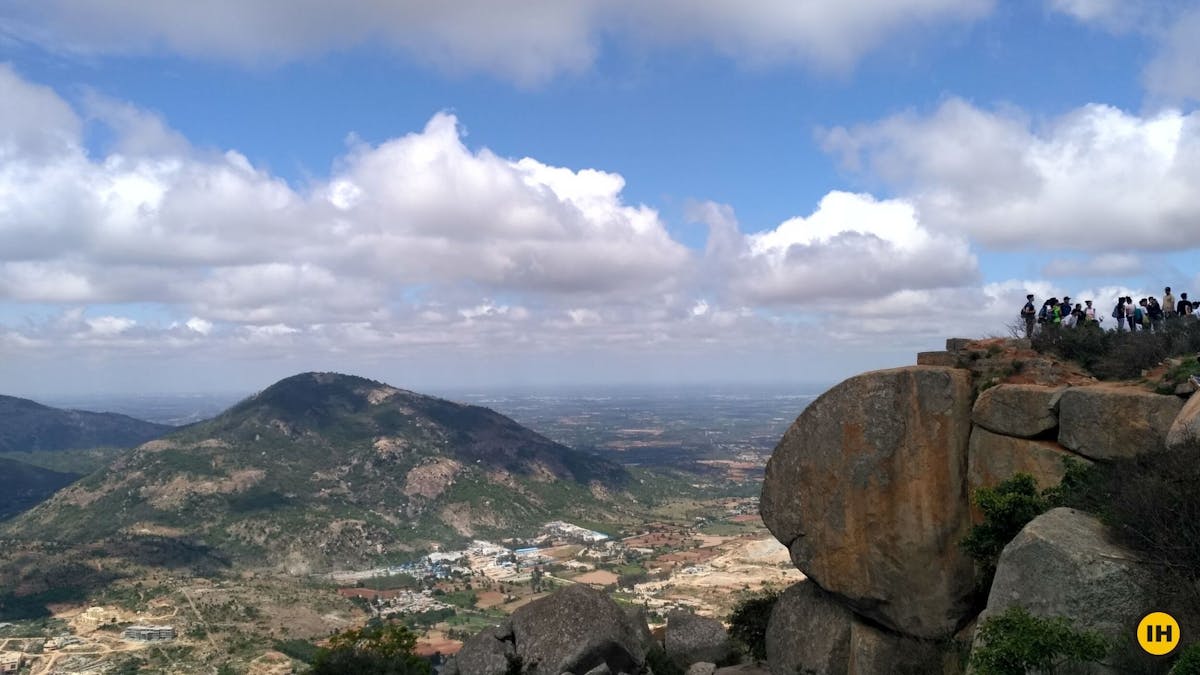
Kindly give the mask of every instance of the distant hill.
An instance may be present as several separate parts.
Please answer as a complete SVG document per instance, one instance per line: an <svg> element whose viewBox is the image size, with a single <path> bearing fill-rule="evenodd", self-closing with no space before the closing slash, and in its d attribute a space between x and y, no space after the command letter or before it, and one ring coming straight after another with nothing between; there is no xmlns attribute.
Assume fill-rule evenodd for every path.
<svg viewBox="0 0 1200 675"><path fill-rule="evenodd" d="M60 409L43 405L30 400L8 396L0 396L0 453L74 450L101 447L132 447L166 434L175 427L139 420L125 415Z"/></svg>
<svg viewBox="0 0 1200 675"><path fill-rule="evenodd" d="M439 542L530 533L548 519L576 516L595 521L622 505L630 476L619 464L562 446L489 409L425 396L362 378L330 373L304 373L281 381L213 418L142 445L1 528L6 536L77 543L140 533L185 539L215 549L236 563L281 565L292 571L359 563Z"/></svg>
<svg viewBox="0 0 1200 675"><path fill-rule="evenodd" d="M9 518L45 500L57 491L78 479L78 475L53 471L8 459L0 458L0 521Z"/></svg>

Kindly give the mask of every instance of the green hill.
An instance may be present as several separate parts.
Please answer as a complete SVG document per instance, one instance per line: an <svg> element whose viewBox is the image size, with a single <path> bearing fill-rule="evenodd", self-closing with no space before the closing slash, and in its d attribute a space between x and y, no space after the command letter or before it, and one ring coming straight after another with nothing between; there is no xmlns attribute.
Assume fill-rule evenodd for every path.
<svg viewBox="0 0 1200 675"><path fill-rule="evenodd" d="M9 518L43 501L60 489L78 479L78 475L53 471L9 459L0 458L0 521Z"/></svg>
<svg viewBox="0 0 1200 675"><path fill-rule="evenodd" d="M0 534L20 539L46 539L75 544L143 534L177 539L213 548L237 564L282 566L295 572L383 559L436 542L529 534L545 520L579 516L593 522L623 508L629 475L615 463L561 446L491 410L425 396L357 377L329 373L307 373L287 378L215 417L145 444L5 525Z"/></svg>
<svg viewBox="0 0 1200 675"><path fill-rule="evenodd" d="M167 434L174 427L149 422L114 413L101 413L53 408L26 399L0 395L0 453L58 451L107 447L128 448Z"/></svg>

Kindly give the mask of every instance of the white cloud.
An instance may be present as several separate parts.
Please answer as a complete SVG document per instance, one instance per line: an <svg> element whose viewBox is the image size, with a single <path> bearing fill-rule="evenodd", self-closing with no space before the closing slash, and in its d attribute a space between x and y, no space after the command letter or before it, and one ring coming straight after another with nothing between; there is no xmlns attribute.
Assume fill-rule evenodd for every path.
<svg viewBox="0 0 1200 675"><path fill-rule="evenodd" d="M1100 255L1085 259L1075 258L1056 258L1047 263L1042 273L1048 277L1111 277L1136 276L1147 270L1147 263L1135 255L1116 253Z"/></svg>
<svg viewBox="0 0 1200 675"><path fill-rule="evenodd" d="M653 46L683 41L703 44L748 63L797 62L839 68L848 66L899 30L941 22L974 20L989 12L994 0L762 0L751 3L717 0L701 3L673 0L649 3L636 0L535 0L518 3L471 0L438 3L413 0L350 0L333 4L322 0L212 0L200 3L145 3L122 0L41 0L17 3L0 13L0 28L10 39L35 42L56 50L84 53L121 53L166 50L191 57L257 64L272 64L364 44L382 44L447 70L484 70L530 84L591 66L604 39L615 36Z"/></svg>
<svg viewBox="0 0 1200 675"><path fill-rule="evenodd" d="M1196 68L1200 60L1200 7L1196 7L1177 16L1159 35L1159 50L1146 69L1144 77L1147 88L1152 94L1170 100L1183 100L1200 101L1200 68Z"/></svg>
<svg viewBox="0 0 1200 675"><path fill-rule="evenodd" d="M1147 90L1155 100L1169 102L1200 101L1200 76L1195 65L1200 61L1200 4L1194 0L1049 0L1049 8L1072 17L1082 23L1099 27L1115 34L1135 34L1147 40L1152 46L1153 54L1143 73L1143 81Z"/></svg>
<svg viewBox="0 0 1200 675"><path fill-rule="evenodd" d="M879 201L868 195L832 192L824 197L815 212L807 217L795 217L766 232L741 236L729 209L709 204L696 215L711 227L709 257L730 277L730 291L740 300L754 304L818 305L841 299L862 300L887 296L899 289L924 289L959 286L973 282L978 275L977 261L963 238L930 232L919 223L912 204L897 200Z"/></svg>
<svg viewBox="0 0 1200 675"><path fill-rule="evenodd" d="M1200 246L1200 193L1193 188L1200 180L1200 114L1169 110L1143 117L1102 105L1090 104L1039 126L1014 111L984 111L960 99L950 99L928 118L908 113L858 128L837 128L824 133L824 144L828 151L840 154L847 167L869 170L914 202L922 224L935 231L965 233L988 247L1000 249L1053 248L1103 252L1172 250Z"/></svg>
<svg viewBox="0 0 1200 675"><path fill-rule="evenodd" d="M207 335L211 333L214 326L212 322L198 317L192 317L184 324L188 329L193 331L202 335Z"/></svg>
<svg viewBox="0 0 1200 675"><path fill-rule="evenodd" d="M94 160L84 152L80 126L70 107L47 89L25 82L7 66L0 66L0 86L7 94L0 144L8 154L0 167L0 299L27 302L161 302L179 305L190 315L209 321L262 324L378 317L386 313L393 294L412 283L449 289L471 286L493 292L619 296L632 289L663 291L675 285L693 256L670 236L653 208L624 204L621 176L590 169L575 171L526 158L514 161L464 147L455 117L437 113L422 131L375 146L359 145L338 162L334 175L301 192L234 152L197 152L157 117L123 104L92 97L90 105L117 133L114 153ZM38 110L41 126L16 115L22 110Z"/></svg>

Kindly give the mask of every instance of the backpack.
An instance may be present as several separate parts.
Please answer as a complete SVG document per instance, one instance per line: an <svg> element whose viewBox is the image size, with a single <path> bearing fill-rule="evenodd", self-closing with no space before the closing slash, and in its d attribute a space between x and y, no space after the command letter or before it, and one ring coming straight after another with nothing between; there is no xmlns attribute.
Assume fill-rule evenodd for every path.
<svg viewBox="0 0 1200 675"><path fill-rule="evenodd" d="M1123 309L1123 304L1119 304L1114 307L1112 314L1112 318L1116 319L1117 318L1121 318L1124 316Z"/></svg>

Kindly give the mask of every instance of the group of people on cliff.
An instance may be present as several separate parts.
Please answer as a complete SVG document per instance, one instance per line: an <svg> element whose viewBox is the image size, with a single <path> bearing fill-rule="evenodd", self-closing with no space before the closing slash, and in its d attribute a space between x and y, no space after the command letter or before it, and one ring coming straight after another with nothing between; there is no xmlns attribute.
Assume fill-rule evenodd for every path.
<svg viewBox="0 0 1200 675"><path fill-rule="evenodd" d="M1161 304L1154 296L1142 298L1135 303L1131 296L1119 297L1111 313L1111 317L1116 320L1115 331L1162 331L1165 322L1181 319L1191 320L1199 316L1200 304L1189 301L1187 293L1181 293L1177 301L1170 287L1165 287ZM1055 297L1045 300L1040 309L1035 308L1035 295L1027 294L1027 301L1019 313L1024 325L1026 338L1032 337L1036 325L1048 325L1068 328L1085 327L1099 328L1104 319L1093 306L1092 299L1072 305L1070 296L1065 296L1061 301Z"/></svg>

